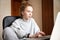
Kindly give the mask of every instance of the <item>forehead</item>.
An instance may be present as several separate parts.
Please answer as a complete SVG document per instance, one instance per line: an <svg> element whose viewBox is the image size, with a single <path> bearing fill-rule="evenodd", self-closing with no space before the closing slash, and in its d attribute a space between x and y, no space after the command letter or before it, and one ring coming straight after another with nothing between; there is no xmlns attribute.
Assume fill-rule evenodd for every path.
<svg viewBox="0 0 60 40"><path fill-rule="evenodd" d="M26 10L30 10L33 11L33 10L32 6L28 6L24 9Z"/></svg>

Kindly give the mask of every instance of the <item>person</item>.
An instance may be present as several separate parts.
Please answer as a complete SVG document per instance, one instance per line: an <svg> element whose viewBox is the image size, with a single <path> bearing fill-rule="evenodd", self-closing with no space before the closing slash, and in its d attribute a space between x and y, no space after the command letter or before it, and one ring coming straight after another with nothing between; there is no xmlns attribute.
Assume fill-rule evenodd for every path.
<svg viewBox="0 0 60 40"><path fill-rule="evenodd" d="M22 18L17 19L13 22L11 26L4 29L4 39L7 40L20 40L18 39L28 37L31 38L35 38L40 37L44 35L45 35L45 33L41 31L40 30L34 19L32 18L32 14L33 10L32 5L27 2L22 2L21 6L20 7L20 13Z"/></svg>

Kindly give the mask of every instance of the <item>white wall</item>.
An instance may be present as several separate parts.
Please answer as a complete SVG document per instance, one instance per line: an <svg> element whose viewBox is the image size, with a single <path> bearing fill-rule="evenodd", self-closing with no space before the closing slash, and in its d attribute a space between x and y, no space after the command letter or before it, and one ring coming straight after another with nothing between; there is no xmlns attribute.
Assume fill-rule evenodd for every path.
<svg viewBox="0 0 60 40"><path fill-rule="evenodd" d="M2 30L3 32L2 28L3 26L2 25L2 21L5 16L11 15L11 0L0 0L0 40L2 40Z"/></svg>
<svg viewBox="0 0 60 40"><path fill-rule="evenodd" d="M33 16L35 20L42 31L42 5L41 1L43 0L30 0L31 3L34 9L33 12Z"/></svg>
<svg viewBox="0 0 60 40"><path fill-rule="evenodd" d="M54 9L53 7L54 11L54 22L55 22L57 14L60 10L60 0L54 0L53 3Z"/></svg>

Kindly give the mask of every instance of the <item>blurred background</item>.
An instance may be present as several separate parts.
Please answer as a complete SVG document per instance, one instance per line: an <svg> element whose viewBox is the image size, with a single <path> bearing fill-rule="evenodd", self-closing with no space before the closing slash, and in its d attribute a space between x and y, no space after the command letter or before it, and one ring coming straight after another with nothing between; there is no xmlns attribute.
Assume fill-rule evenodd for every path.
<svg viewBox="0 0 60 40"><path fill-rule="evenodd" d="M60 10L60 0L27 0L25 1L29 1L32 5L34 9L33 13L33 17L37 23L40 29L46 33L46 35L50 35L52 31L56 18L57 14ZM3 18L6 16L20 16L19 12L20 14L19 8L22 1L23 0L0 0L0 40L2 40L2 36L3 28L2 22L3 24Z"/></svg>

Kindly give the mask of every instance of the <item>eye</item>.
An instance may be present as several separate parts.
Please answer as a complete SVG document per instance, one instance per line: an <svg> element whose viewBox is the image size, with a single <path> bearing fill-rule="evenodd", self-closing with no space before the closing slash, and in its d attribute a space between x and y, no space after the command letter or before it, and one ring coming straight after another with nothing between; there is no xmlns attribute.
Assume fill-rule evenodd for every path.
<svg viewBox="0 0 60 40"><path fill-rule="evenodd" d="M32 11L27 11L30 12Z"/></svg>

